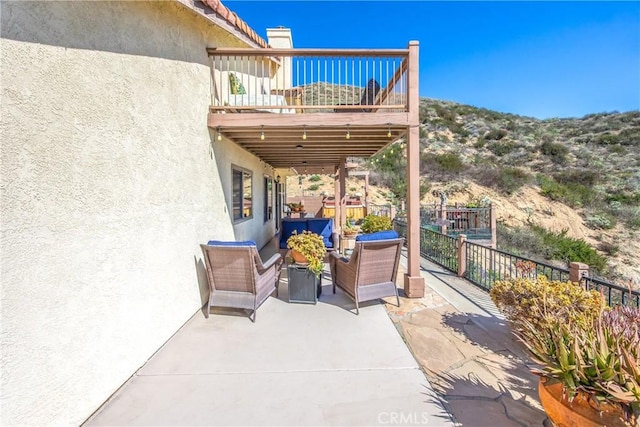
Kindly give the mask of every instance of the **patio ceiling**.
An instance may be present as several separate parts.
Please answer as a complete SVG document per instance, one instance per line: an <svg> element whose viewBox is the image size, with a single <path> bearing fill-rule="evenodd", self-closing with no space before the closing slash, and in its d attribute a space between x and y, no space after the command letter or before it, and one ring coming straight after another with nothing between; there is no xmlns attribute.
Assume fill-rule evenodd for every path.
<svg viewBox="0 0 640 427"><path fill-rule="evenodd" d="M407 129L406 125L397 123L397 117L391 117L394 113L285 115L265 113L248 113L242 114L210 115L209 126L275 168L294 168L299 174L334 173L342 161L350 157L369 158L391 143L405 136ZM395 119L396 125L385 121Z"/></svg>

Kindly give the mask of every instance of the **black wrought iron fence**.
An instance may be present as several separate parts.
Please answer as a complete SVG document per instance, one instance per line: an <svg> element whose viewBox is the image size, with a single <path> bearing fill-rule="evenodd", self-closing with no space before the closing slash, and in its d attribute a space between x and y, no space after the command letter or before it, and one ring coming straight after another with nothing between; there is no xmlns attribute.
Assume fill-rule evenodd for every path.
<svg viewBox="0 0 640 427"><path fill-rule="evenodd" d="M601 293L607 301L609 306L622 305L633 307L640 307L640 292L632 290L631 288L626 288L604 280L586 276L581 279L581 284L588 290L595 290Z"/></svg>
<svg viewBox="0 0 640 427"><path fill-rule="evenodd" d="M420 229L420 252L422 256L456 273L458 269L457 244L457 239L431 230L422 226Z"/></svg>
<svg viewBox="0 0 640 427"><path fill-rule="evenodd" d="M451 271L456 272L458 268L457 247L457 241L456 239L431 230L428 227L420 226L420 254L424 257L438 264ZM402 236L406 238L406 222L397 218L394 222L394 229Z"/></svg>
<svg viewBox="0 0 640 427"><path fill-rule="evenodd" d="M465 273L465 278L488 292L496 281L521 277L534 279L545 275L549 280L568 281L570 276L570 270L480 245L468 241L464 242L464 260L459 259L457 250L458 240L421 226L420 235L420 252L422 256L442 266L447 269L457 273L459 263L464 261ZM589 290L596 290L602 294L609 306L622 305L634 307L640 307L640 291L635 290L593 277L582 277L580 284ZM402 236L406 238L407 223L405 218L397 218L394 222L394 229Z"/></svg>
<svg viewBox="0 0 640 427"><path fill-rule="evenodd" d="M543 275L552 280L565 281L569 279L569 270L561 268L480 245L466 241L465 245L466 255L466 278L475 284L489 291L495 281L521 277L536 278Z"/></svg>

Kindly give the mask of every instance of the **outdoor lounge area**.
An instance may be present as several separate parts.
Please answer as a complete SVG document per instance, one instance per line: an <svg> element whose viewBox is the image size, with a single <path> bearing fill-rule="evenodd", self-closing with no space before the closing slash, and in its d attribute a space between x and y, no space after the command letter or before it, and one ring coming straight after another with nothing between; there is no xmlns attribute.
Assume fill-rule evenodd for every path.
<svg viewBox="0 0 640 427"><path fill-rule="evenodd" d="M475 426L542 425L545 415L536 399L536 377L529 373L520 348L486 294L423 259L422 266L427 285L425 298L406 299L399 283L400 307L395 307L396 297L362 303L359 317L354 315L354 303L341 289L333 294L328 264L322 276L322 293L316 304L289 303L287 269L283 268L278 295L271 295L260 309L259 321L251 323L245 310L213 307L209 319L199 310L127 383L83 425L279 425L386 425ZM261 252L263 260L273 255L275 245L270 245ZM400 273L406 269L406 256L401 256Z"/></svg>

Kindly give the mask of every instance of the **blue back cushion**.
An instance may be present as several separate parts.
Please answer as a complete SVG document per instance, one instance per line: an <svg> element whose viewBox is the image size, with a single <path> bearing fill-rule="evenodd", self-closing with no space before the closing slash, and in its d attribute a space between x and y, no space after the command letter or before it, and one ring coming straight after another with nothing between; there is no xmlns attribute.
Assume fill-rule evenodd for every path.
<svg viewBox="0 0 640 427"><path fill-rule="evenodd" d="M251 240L247 241L222 241L212 240L207 243L207 245L212 246L256 246L256 242Z"/></svg>
<svg viewBox="0 0 640 427"><path fill-rule="evenodd" d="M393 230L389 230L385 231L381 231L369 234L358 235L356 238L356 241L364 241L381 240L394 239L399 237L398 233Z"/></svg>
<svg viewBox="0 0 640 427"><path fill-rule="evenodd" d="M331 248L333 247L332 235L333 229L333 220L330 218L316 218L312 219L308 219L308 231L312 232L321 236L326 247Z"/></svg>
<svg viewBox="0 0 640 427"><path fill-rule="evenodd" d="M307 230L307 220L295 220L291 221L282 221L282 227L280 243L280 249L287 249L287 240L293 233L295 230L299 235L303 231Z"/></svg>

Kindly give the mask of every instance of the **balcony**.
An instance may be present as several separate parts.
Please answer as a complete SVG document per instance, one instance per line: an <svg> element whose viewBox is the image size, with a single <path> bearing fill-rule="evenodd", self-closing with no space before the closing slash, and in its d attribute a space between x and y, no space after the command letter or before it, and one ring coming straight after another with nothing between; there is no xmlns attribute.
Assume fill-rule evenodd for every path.
<svg viewBox="0 0 640 427"><path fill-rule="evenodd" d="M208 126L276 168L294 168L300 173L332 173L346 157L369 157L396 140L405 136L410 126L417 123L417 44L410 44L407 49L383 50L271 49L208 49L211 63L212 92Z"/></svg>

